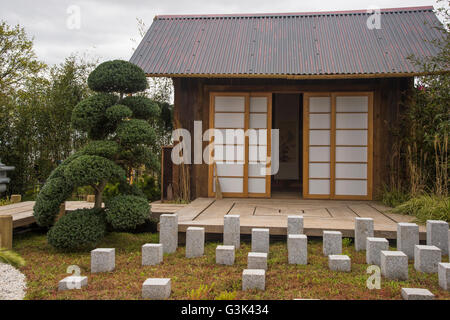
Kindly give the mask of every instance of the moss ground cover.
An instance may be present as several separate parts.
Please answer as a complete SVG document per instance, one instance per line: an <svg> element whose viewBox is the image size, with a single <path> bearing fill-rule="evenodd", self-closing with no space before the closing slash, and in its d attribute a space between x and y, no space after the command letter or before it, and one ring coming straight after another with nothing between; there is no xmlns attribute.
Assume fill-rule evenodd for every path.
<svg viewBox="0 0 450 320"><path fill-rule="evenodd" d="M290 299L299 298L330 299L401 299L400 291L402 287L411 287L426 288L435 294L437 299L450 299L450 294L439 287L437 274L424 274L415 271L411 261L409 267L409 281L388 281L382 277L380 289L369 290L366 286L366 281L370 275L366 273L365 252L355 252L353 242L344 241L343 253L349 255L352 260L352 273L341 273L329 271L327 258L322 255L322 243L320 239L310 239L308 243L308 265L304 266L288 265L287 260L287 248L284 240L271 243L266 280L266 291L241 291L241 271L246 268L247 254L250 250L250 243L244 242L237 252L235 266L220 266L215 264L215 249L219 242L207 242L205 246L205 254L202 258L190 259L185 258L185 246L180 245L176 253L164 256L164 262L157 266L141 266L141 246L146 243L159 242L157 233L109 233L97 247L116 247L116 269L113 273L90 274L90 252L66 253L58 252L48 244L45 234L30 232L15 237L14 250L26 260L27 264L19 269L27 276L28 286L26 299L141 299L141 287L145 279L152 277L168 277L172 279L172 299ZM88 275L88 287L83 289L61 292L57 291L57 282L67 276L66 270L69 265L79 265L82 275ZM448 262L448 256L444 256L443 261Z"/></svg>

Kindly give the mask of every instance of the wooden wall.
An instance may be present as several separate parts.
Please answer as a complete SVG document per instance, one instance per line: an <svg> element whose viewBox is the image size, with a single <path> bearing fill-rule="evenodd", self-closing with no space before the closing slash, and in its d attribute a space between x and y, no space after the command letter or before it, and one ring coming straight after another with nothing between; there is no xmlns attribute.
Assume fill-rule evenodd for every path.
<svg viewBox="0 0 450 320"><path fill-rule="evenodd" d="M378 197L384 183L388 183L389 165L393 140L388 128L395 126L405 105L405 97L413 86L413 78L352 79L344 80L295 80L273 79L238 79L194 78L174 78L175 99L174 104L174 117L178 120L182 127L189 130L193 139L194 120L203 121L203 132L207 129L209 121L209 92L214 91L251 91L274 92L341 91L374 91L374 112L373 125L374 129L373 148L373 182L374 198ZM205 163L200 165L191 165L190 172L191 198L208 197L208 167ZM173 176L175 196L178 191L178 182L179 169L174 165ZM203 142L203 149L208 143Z"/></svg>

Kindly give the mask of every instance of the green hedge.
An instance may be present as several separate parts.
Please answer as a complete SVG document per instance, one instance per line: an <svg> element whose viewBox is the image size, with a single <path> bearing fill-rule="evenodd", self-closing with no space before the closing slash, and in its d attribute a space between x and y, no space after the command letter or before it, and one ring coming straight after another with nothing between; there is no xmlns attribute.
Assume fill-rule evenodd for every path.
<svg viewBox="0 0 450 320"><path fill-rule="evenodd" d="M141 197L129 195L120 195L113 198L106 203L106 220L115 230L129 230L134 229L138 226L145 223L150 215L150 206L147 200Z"/></svg>
<svg viewBox="0 0 450 320"><path fill-rule="evenodd" d="M94 248L99 241L105 236L106 230L106 224L104 216L104 209L81 209L70 212L60 218L50 230L47 235L49 244L55 248L60 250L69 251L88 249Z"/></svg>

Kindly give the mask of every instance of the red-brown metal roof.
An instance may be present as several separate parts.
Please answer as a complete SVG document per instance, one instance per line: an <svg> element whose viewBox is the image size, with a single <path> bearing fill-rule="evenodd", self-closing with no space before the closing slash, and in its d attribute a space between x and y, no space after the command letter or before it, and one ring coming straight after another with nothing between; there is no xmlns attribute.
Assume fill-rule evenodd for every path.
<svg viewBox="0 0 450 320"><path fill-rule="evenodd" d="M191 76L250 77L314 77L339 75L356 76L412 75L421 71L407 58L412 55L421 56L435 56L439 51L431 41L443 36L435 27L441 25L433 11L433 7L381 9L381 29L369 29L366 24L370 14L365 10L332 12L266 14L212 15L183 15L157 16L130 60L151 76L187 77Z"/></svg>

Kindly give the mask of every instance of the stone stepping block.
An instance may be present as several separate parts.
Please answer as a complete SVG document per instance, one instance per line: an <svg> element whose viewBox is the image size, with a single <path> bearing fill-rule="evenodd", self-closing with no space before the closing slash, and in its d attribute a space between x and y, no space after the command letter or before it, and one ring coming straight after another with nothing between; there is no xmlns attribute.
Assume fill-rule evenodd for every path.
<svg viewBox="0 0 450 320"><path fill-rule="evenodd" d="M160 217L160 242L163 246L163 253L174 253L178 246L178 214L162 214Z"/></svg>
<svg viewBox="0 0 450 320"><path fill-rule="evenodd" d="M366 250L366 241L367 237L373 237L374 235L374 222L372 218L362 218L358 217L356 218L355 219L355 250L357 251L361 251Z"/></svg>
<svg viewBox="0 0 450 320"><path fill-rule="evenodd" d="M325 256L334 255L338 255L342 253L342 232L336 231L323 231L323 253Z"/></svg>
<svg viewBox="0 0 450 320"><path fill-rule="evenodd" d="M59 281L58 286L58 291L63 291L76 289L80 289L83 287L87 286L88 282L88 280L86 276L69 276Z"/></svg>
<svg viewBox="0 0 450 320"><path fill-rule="evenodd" d="M252 289L265 290L265 270L261 269L244 269L242 275L242 289L243 291Z"/></svg>
<svg viewBox="0 0 450 320"><path fill-rule="evenodd" d="M91 251L91 273L106 272L112 272L115 268L115 248L98 248Z"/></svg>
<svg viewBox="0 0 450 320"><path fill-rule="evenodd" d="M303 216L291 215L287 217L287 235L296 234L296 235L303 234L304 225L304 221Z"/></svg>
<svg viewBox="0 0 450 320"><path fill-rule="evenodd" d="M160 264L163 260L163 245L161 244L144 244L142 247L142 265L144 266L155 265Z"/></svg>
<svg viewBox="0 0 450 320"><path fill-rule="evenodd" d="M251 251L254 252L258 252L269 253L269 229L261 228L253 228L252 230L251 247Z"/></svg>
<svg viewBox="0 0 450 320"><path fill-rule="evenodd" d="M247 268L250 269L258 269L267 270L267 259L268 257L267 253L255 252L250 252L249 254L248 252L247 263Z"/></svg>
<svg viewBox="0 0 450 320"><path fill-rule="evenodd" d="M404 300L434 300L434 296L430 291L426 289L414 288L402 288L401 291L401 295Z"/></svg>
<svg viewBox="0 0 450 320"><path fill-rule="evenodd" d="M330 270L334 271L345 272L350 272L351 270L351 260L349 256L345 255L329 255L328 258L329 266Z"/></svg>
<svg viewBox="0 0 450 320"><path fill-rule="evenodd" d="M375 265L380 266L381 264L381 251L384 251L389 249L389 244L388 240L384 238L368 237L367 236L366 242L367 240L366 247L366 263L370 265Z"/></svg>
<svg viewBox="0 0 450 320"><path fill-rule="evenodd" d="M291 264L307 265L307 260L308 255L307 250L307 235L288 235L288 263Z"/></svg>
<svg viewBox="0 0 450 320"><path fill-rule="evenodd" d="M415 245L414 262L414 267L417 271L427 273L438 273L438 265L441 261L441 251L438 247L431 245Z"/></svg>
<svg viewBox="0 0 450 320"><path fill-rule="evenodd" d="M450 263L439 263L438 268L438 272L439 286L445 290L446 290L450 291Z"/></svg>
<svg viewBox="0 0 450 320"><path fill-rule="evenodd" d="M381 267L381 271L382 275L388 279L395 280L408 280L408 258L406 254L400 251L386 251L382 250L381 253L381 257L380 261Z"/></svg>
<svg viewBox="0 0 450 320"><path fill-rule="evenodd" d="M186 233L186 258L194 258L203 256L204 252L205 234L205 229L202 227L188 227Z"/></svg>
<svg viewBox="0 0 450 320"><path fill-rule="evenodd" d="M143 284L142 289L142 297L145 299L163 300L169 298L171 293L171 278L147 278Z"/></svg>
<svg viewBox="0 0 450 320"><path fill-rule="evenodd" d="M225 265L233 265L235 260L235 247L232 245L220 245L216 247L216 264Z"/></svg>
<svg viewBox="0 0 450 320"><path fill-rule="evenodd" d="M419 244L419 226L414 223L397 223L397 250L403 252L407 255L409 259L414 259L414 247Z"/></svg>
<svg viewBox="0 0 450 320"><path fill-rule="evenodd" d="M240 216L238 215L225 215L224 218L224 223L223 244L226 245L233 245L236 249L240 248Z"/></svg>
<svg viewBox="0 0 450 320"><path fill-rule="evenodd" d="M449 255L449 225L447 222L439 220L427 220L426 226L427 234L427 245L433 245L441 249L443 255Z"/></svg>

